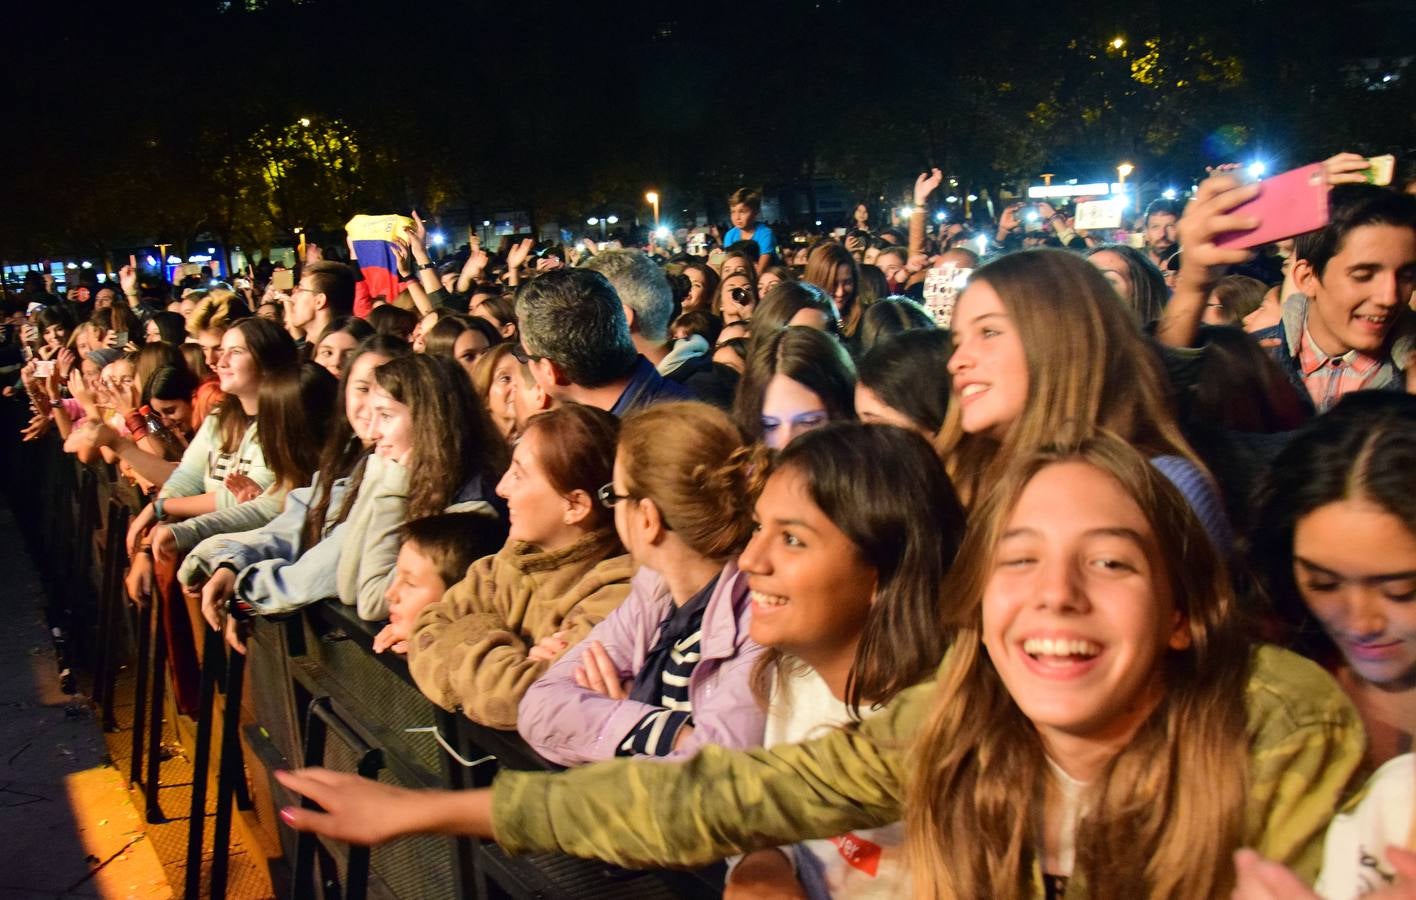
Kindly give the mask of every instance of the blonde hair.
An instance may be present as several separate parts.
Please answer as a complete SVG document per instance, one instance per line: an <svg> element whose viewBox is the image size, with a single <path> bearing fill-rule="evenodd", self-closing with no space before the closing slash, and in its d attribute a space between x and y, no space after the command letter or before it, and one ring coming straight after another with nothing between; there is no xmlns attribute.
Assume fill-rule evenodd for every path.
<svg viewBox="0 0 1416 900"><path fill-rule="evenodd" d="M204 331L211 330L224 331L234 325L236 321L249 317L250 313L240 295L227 289L215 288L208 292L196 305L187 319L187 333L194 338Z"/></svg>
<svg viewBox="0 0 1416 900"><path fill-rule="evenodd" d="M621 427L618 445L628 495L651 500L659 510L663 521L694 551L709 559L726 559L740 552L750 538L753 528L748 456L740 433L725 412L700 402L659 403L626 418Z"/></svg>
<svg viewBox="0 0 1416 900"><path fill-rule="evenodd" d="M986 282L998 295L1022 342L1028 373L1028 393L1023 412L1001 440L964 432L959 404L951 403L935 445L965 504L972 505L999 476L1002 466L1040 447L1101 428L1119 435L1148 455L1178 455L1204 472L1208 471L1188 443L1176 423L1165 388L1164 375L1130 311L1096 268L1068 251L1033 250L1005 255L977 271L972 278Z"/></svg>
<svg viewBox="0 0 1416 900"><path fill-rule="evenodd" d="M1185 650L1169 650L1162 659L1164 696L1130 741L1091 786L1087 812L1077 825L1075 874L1083 874L1092 897L1226 896L1234 883L1231 856L1240 844L1245 812L1248 743L1244 692L1250 657L1224 564L1180 492L1134 449L1115 436L1092 437L1074 448L1037 451L1010 468L979 504L943 594L957 604L945 612L955 631L948 664L940 674L936 704L913 746L905 823L916 896L923 898L1029 898L1049 769L1039 734L1008 693L981 643L981 606L998 542L1025 486L1045 467L1064 462L1085 462L1115 479L1144 512L1164 558L1155 578L1165 580L1190 642Z"/></svg>

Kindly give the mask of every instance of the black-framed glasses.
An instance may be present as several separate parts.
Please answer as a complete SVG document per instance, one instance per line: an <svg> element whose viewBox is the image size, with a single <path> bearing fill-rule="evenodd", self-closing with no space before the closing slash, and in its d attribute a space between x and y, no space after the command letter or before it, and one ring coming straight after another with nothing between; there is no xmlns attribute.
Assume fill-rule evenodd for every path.
<svg viewBox="0 0 1416 900"><path fill-rule="evenodd" d="M545 357L528 353L519 341L511 342L511 353L516 360L524 365L529 365L531 362L547 358Z"/></svg>
<svg viewBox="0 0 1416 900"><path fill-rule="evenodd" d="M613 483L607 483L598 489L597 493L597 497L602 506L606 508L612 509L621 501L633 499L630 495L625 495L617 494L614 489Z"/></svg>
<svg viewBox="0 0 1416 900"><path fill-rule="evenodd" d="M627 494L617 494L612 483L607 483L596 491L596 496L603 507L613 510L620 501L639 499ZM673 531L673 525L660 513L660 523L666 531Z"/></svg>

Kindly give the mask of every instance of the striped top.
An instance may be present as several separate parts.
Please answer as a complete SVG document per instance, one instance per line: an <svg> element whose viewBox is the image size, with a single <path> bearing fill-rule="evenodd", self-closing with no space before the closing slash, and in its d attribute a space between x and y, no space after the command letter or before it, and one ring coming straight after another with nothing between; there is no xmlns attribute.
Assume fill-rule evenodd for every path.
<svg viewBox="0 0 1416 900"><path fill-rule="evenodd" d="M684 727L692 725L692 707L689 688L691 674L701 658L702 623L705 610L717 582L716 577L682 605L671 609L659 628L657 641L646 657L644 666L636 673L630 699L657 707L641 718L621 742L616 751L617 756L649 755L665 756L672 752L679 733Z"/></svg>

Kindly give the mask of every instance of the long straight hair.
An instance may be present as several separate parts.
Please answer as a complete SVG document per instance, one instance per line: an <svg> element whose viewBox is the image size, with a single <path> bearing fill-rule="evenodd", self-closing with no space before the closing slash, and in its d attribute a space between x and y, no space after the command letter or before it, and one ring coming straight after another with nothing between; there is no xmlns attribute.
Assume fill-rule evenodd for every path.
<svg viewBox="0 0 1416 900"><path fill-rule="evenodd" d="M318 463L319 451L339 401L338 380L321 366L307 360L296 370L278 370L262 377L257 421L265 459L279 486L286 490L309 483Z"/></svg>
<svg viewBox="0 0 1416 900"><path fill-rule="evenodd" d="M416 354L389 361L374 372L377 384L395 400L411 408L413 447L408 466L409 487L407 517L413 519L441 513L468 482L480 476L484 490L490 492L507 467L507 448L484 405L475 396L465 371L450 359Z"/></svg>
<svg viewBox="0 0 1416 900"><path fill-rule="evenodd" d="M977 270L972 279L985 282L997 293L1022 342L1028 374L1028 390L1023 412L1001 440L963 431L960 404L951 404L935 445L966 505L973 505L1009 462L1072 435L1081 437L1098 428L1115 433L1150 456L1181 455L1203 472L1208 471L1181 433L1168 400L1162 373L1132 314L1097 269L1072 253L1056 250L1033 250L1008 254Z"/></svg>
<svg viewBox="0 0 1416 900"><path fill-rule="evenodd" d="M1116 480L1144 512L1165 558L1155 578L1165 580L1191 642L1185 650L1168 650L1161 664L1164 696L1130 741L1089 788L1088 810L1076 828L1076 870L1096 897L1227 896L1234 880L1231 856L1241 840L1245 811L1248 740L1246 733L1245 688L1251 661L1225 566L1184 497L1141 454L1116 437L1102 435L1069 449L1036 451L1012 466L971 513L970 529L945 588L953 631L952 652L939 680L936 704L913 745L906 808L907 846L919 898L1030 898L1047 781L1051 777L1040 735L1012 698L982 646L982 599L993 570L997 546L1024 488L1043 468L1063 462L1085 462Z"/></svg>
<svg viewBox="0 0 1416 900"><path fill-rule="evenodd" d="M240 332L245 340L247 351L259 375L263 378L266 374L281 371L293 374L299 363L298 353L292 338L279 326L265 319L250 317L237 322L230 327ZM238 448L249 426L255 421L255 417L246 413L237 398L228 396L223 401L217 413L217 427L223 453L233 453Z"/></svg>
<svg viewBox="0 0 1416 900"><path fill-rule="evenodd" d="M355 434L352 424L343 410L355 361L366 353L373 353L392 359L410 355L413 351L406 341L390 335L375 334L363 341L350 357L339 382L337 401L342 406L333 418L318 461L319 485L302 528L301 547L308 549L321 539L329 526L337 524L347 517L358 489L358 484L351 484L347 498L336 513L334 521L330 521L331 492L334 481L353 476L368 453L367 449Z"/></svg>
<svg viewBox="0 0 1416 900"><path fill-rule="evenodd" d="M820 288L834 301L834 286L839 267L846 266L852 274L853 292L847 308L839 311L840 331L843 336L853 337L859 327L864 310L860 295L861 279L860 268L853 255L840 244L833 241L827 241L821 243L810 252L802 281L813 284Z"/></svg>

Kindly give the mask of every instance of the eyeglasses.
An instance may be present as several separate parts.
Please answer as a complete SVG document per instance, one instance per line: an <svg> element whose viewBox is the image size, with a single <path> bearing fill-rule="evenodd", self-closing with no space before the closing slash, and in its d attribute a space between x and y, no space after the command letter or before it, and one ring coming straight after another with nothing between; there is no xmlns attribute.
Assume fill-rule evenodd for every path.
<svg viewBox="0 0 1416 900"><path fill-rule="evenodd" d="M620 501L639 499L627 494L622 495L615 492L613 483L607 483L597 490L596 495L601 505L608 509L613 509ZM674 531L673 527L661 513L659 522L666 531Z"/></svg>
<svg viewBox="0 0 1416 900"><path fill-rule="evenodd" d="M545 356L531 354L527 352L521 343L518 341L511 343L511 354L517 361L524 365L528 365L533 361L545 359Z"/></svg>
<svg viewBox="0 0 1416 900"><path fill-rule="evenodd" d="M613 483L607 483L598 489L597 493L597 497L602 506L606 508L612 509L621 501L633 499L630 495L623 495L615 493Z"/></svg>

